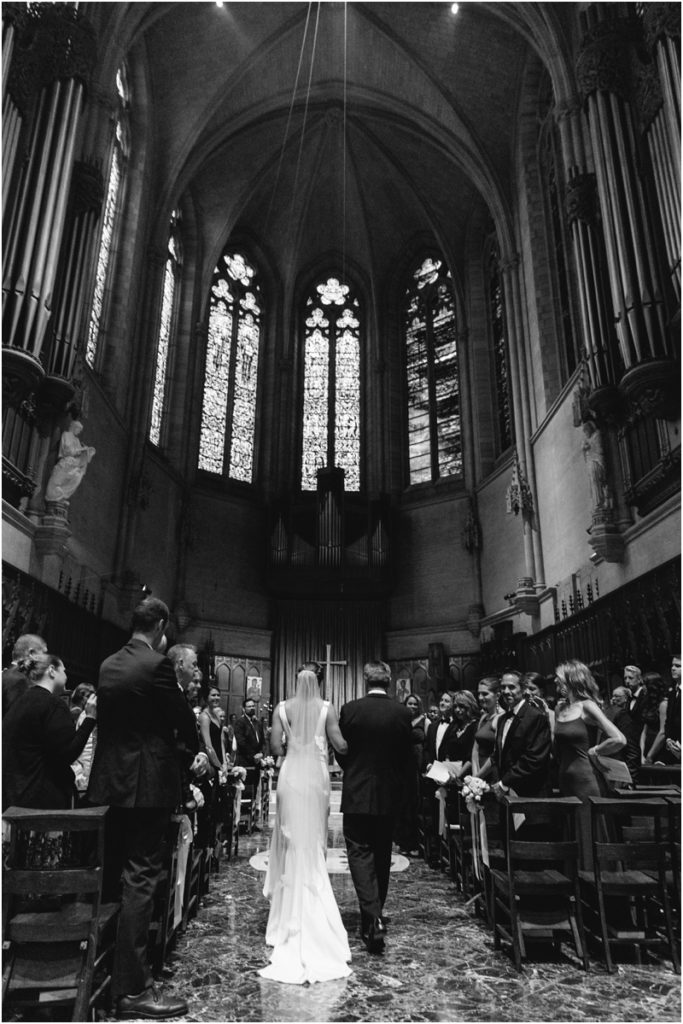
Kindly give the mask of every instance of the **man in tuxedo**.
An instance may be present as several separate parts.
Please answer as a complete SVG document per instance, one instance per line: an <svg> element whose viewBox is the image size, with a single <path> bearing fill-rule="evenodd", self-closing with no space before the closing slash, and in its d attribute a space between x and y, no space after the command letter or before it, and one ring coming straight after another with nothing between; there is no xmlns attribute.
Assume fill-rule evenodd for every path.
<svg viewBox="0 0 683 1024"><path fill-rule="evenodd" d="M549 766L551 739L548 716L527 701L521 683L521 673L508 669L501 675L500 702L506 713L498 719L494 751L494 761L497 768L498 780L491 789L501 804L504 796L510 793L523 797L544 797L549 789Z"/></svg>
<svg viewBox="0 0 683 1024"><path fill-rule="evenodd" d="M190 768L197 777L206 772L207 756L199 753L195 717L178 685L172 663L163 653L169 608L157 598L149 598L135 607L131 639L124 647L101 664L97 692L98 714L98 738L87 795L90 803L111 806L107 818L107 863L105 867L105 898L116 898L117 882L121 883L121 908L110 990L120 1019L165 1019L188 1013L185 1001L168 997L154 988L147 958L148 933L153 910L153 897L162 871L164 841L172 813L181 799L179 743L195 755Z"/></svg>
<svg viewBox="0 0 683 1024"><path fill-rule="evenodd" d="M679 654L672 658L671 672L672 684L667 695L667 709L665 723L665 749L663 755L665 762L671 764L681 764L681 658Z"/></svg>
<svg viewBox="0 0 683 1024"><path fill-rule="evenodd" d="M256 817L260 816L261 806L260 778L261 774L260 764L264 756L265 739L262 727L256 717L256 700L248 697L242 703L243 713L240 719L235 723L236 765L247 768L246 786L254 786L254 812ZM259 826L254 826L254 831L260 831Z"/></svg>
<svg viewBox="0 0 683 1024"><path fill-rule="evenodd" d="M632 781L636 783L641 763L640 734L629 712L629 708L631 696L630 691L627 687L620 686L613 689L610 706L604 710L606 717L622 732L626 739L626 746L613 756L625 762L629 769Z"/></svg>
<svg viewBox="0 0 683 1024"><path fill-rule="evenodd" d="M439 700L439 717L431 722L427 730L423 754L423 764L426 771L436 761L444 759L448 745L448 736L456 728L453 718L453 696L448 692L443 692Z"/></svg>
<svg viewBox="0 0 683 1024"><path fill-rule="evenodd" d="M383 952L387 926L382 913L388 889L395 818L408 773L412 768L411 713L405 706L389 699L387 692L391 679L390 667L382 661L371 661L364 666L366 696L343 705L340 715L340 729L348 744L348 753L336 755L344 771L341 807L349 867L360 906L362 935L369 952Z"/></svg>
<svg viewBox="0 0 683 1024"><path fill-rule="evenodd" d="M29 684L25 668L26 663L30 660L33 655L47 652L47 644L42 637L32 634L23 634L17 638L13 648L11 665L2 674L2 712L3 718L13 703L28 690Z"/></svg>
<svg viewBox="0 0 683 1024"><path fill-rule="evenodd" d="M644 727L644 717L647 701L647 690L643 683L641 669L633 664L624 667L624 683L629 688L631 695L628 710L640 737Z"/></svg>

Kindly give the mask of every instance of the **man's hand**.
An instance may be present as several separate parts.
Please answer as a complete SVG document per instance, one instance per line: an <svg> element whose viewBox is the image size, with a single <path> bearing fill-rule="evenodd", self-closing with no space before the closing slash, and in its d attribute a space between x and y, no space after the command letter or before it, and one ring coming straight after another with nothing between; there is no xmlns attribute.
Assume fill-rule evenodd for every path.
<svg viewBox="0 0 683 1024"><path fill-rule="evenodd" d="M209 761L207 755L203 752L199 752L195 757L189 770L198 778L206 774L209 766Z"/></svg>
<svg viewBox="0 0 683 1024"><path fill-rule="evenodd" d="M498 802L502 803L505 795L507 794L508 790L504 789L500 782L496 782L491 788L491 792L493 793L495 797Z"/></svg>
<svg viewBox="0 0 683 1024"><path fill-rule="evenodd" d="M97 697L95 692L88 697L84 706L85 716L97 720Z"/></svg>
<svg viewBox="0 0 683 1024"><path fill-rule="evenodd" d="M262 760L264 755L261 753L256 753L254 756L254 760L257 764Z"/></svg>

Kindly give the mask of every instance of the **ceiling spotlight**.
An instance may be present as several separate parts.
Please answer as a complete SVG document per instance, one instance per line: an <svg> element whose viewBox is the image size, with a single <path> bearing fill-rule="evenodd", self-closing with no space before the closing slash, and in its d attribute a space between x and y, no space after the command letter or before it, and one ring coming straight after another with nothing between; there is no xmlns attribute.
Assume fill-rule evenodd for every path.
<svg viewBox="0 0 683 1024"><path fill-rule="evenodd" d="M457 3L452 3L451 6L451 13L455 16L458 12L459 8L459 4Z"/></svg>
<svg viewBox="0 0 683 1024"><path fill-rule="evenodd" d="M221 8L225 5L224 4L223 0L215 0L215 5L220 8Z"/></svg>

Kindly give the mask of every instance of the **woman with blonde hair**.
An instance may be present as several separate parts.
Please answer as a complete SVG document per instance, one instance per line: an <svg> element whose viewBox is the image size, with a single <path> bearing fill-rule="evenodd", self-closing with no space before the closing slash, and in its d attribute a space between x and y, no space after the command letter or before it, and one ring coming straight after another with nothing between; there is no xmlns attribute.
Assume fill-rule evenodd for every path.
<svg viewBox="0 0 683 1024"><path fill-rule="evenodd" d="M597 769L593 768L599 755L612 756L626 745L626 737L606 716L597 703L599 692L589 668L582 662L572 659L557 666L555 680L559 699L555 712L554 752L558 765L559 790L563 797L576 796L584 803L578 815L581 868L590 869L592 863L589 797L604 795ZM599 743L595 744L597 730L602 732L603 737Z"/></svg>

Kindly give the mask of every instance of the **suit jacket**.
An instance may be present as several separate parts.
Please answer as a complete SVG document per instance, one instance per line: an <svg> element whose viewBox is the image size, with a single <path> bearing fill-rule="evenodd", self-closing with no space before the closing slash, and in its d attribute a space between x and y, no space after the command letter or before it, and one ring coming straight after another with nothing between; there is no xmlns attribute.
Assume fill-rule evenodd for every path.
<svg viewBox="0 0 683 1024"><path fill-rule="evenodd" d="M88 798L91 803L130 808L146 807L173 808L179 803L181 795L180 777L181 757L178 747L183 747L191 758L198 750L196 719L176 679L172 662L140 640L131 639L124 647L101 664L97 689L98 709L98 739L89 782Z"/></svg>
<svg viewBox="0 0 683 1024"><path fill-rule="evenodd" d="M438 720L430 723L426 734L423 755L423 768L437 760L442 761L448 756L449 744L449 737L455 732L456 726L454 719L450 721L444 734L439 748L438 757L436 750L437 730L441 722Z"/></svg>
<svg viewBox="0 0 683 1024"><path fill-rule="evenodd" d="M343 705L340 714L340 729L348 744L348 752L344 755L337 754L337 758L344 772L341 807L343 813L379 816L395 815L407 781L414 769L412 746L411 713L406 707L379 693L369 695Z"/></svg>
<svg viewBox="0 0 683 1024"><path fill-rule="evenodd" d="M627 709L611 706L605 709L605 716L624 734L626 741L626 746L612 756L624 761L630 770L633 781L636 782L642 759L640 744L640 732Z"/></svg>
<svg viewBox="0 0 683 1024"><path fill-rule="evenodd" d="M26 693L29 687L28 679L18 667L13 665L2 672L2 712L3 718L16 699Z"/></svg>
<svg viewBox="0 0 683 1024"><path fill-rule="evenodd" d="M511 722L504 744L502 738L505 716L498 718L493 756L500 782L505 786L513 789L517 795L527 797L544 796L549 789L549 763L551 747L551 735L547 716L541 711L524 701Z"/></svg>
<svg viewBox="0 0 683 1024"><path fill-rule="evenodd" d="M66 809L71 807L74 790L74 774L70 766L82 751L97 722L88 717L76 731L66 702L41 686L33 686L21 697L13 703L3 720L3 807L13 806L49 809Z"/></svg>
<svg viewBox="0 0 683 1024"><path fill-rule="evenodd" d="M674 684L669 690L667 694L667 707L665 723L665 738L674 740L681 741L681 689Z"/></svg>
<svg viewBox="0 0 683 1024"><path fill-rule="evenodd" d="M629 702L629 712L636 728L641 735L645 722L644 717L647 705L647 692L644 685L635 699L635 704L631 708L632 698Z"/></svg>
<svg viewBox="0 0 683 1024"><path fill-rule="evenodd" d="M234 729L237 748L235 765L249 768L257 766L253 756L259 753L263 753L264 747L264 734L260 724L256 718L250 719L245 714L236 721Z"/></svg>

